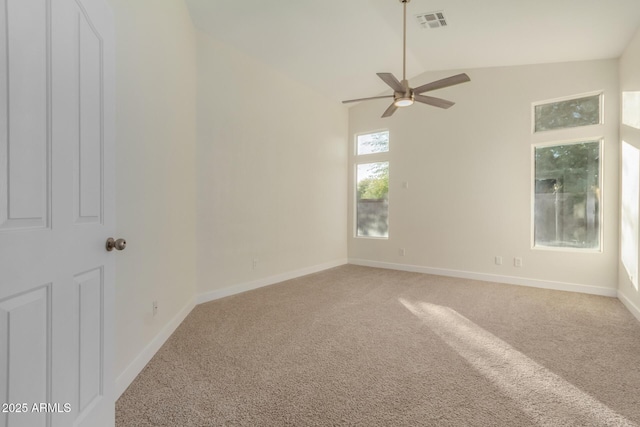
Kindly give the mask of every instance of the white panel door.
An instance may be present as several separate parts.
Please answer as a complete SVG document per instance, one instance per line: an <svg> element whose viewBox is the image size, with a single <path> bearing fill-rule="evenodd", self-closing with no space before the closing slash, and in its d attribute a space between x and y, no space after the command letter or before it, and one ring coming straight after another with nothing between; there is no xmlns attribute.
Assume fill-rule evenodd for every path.
<svg viewBox="0 0 640 427"><path fill-rule="evenodd" d="M0 0L0 405L0 427L114 426L113 356L114 264L115 252L106 252L104 241L113 234L115 226L114 167L114 24L107 0Z"/></svg>

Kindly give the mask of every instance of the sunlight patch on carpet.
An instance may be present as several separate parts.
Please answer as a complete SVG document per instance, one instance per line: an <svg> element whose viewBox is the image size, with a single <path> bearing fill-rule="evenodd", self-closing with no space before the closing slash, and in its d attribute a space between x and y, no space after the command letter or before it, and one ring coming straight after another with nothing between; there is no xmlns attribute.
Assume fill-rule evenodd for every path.
<svg viewBox="0 0 640 427"><path fill-rule="evenodd" d="M451 308L423 302L413 303L401 298L399 300L410 312L423 321L430 329L485 377L498 387L503 393L517 403L522 410L543 425L556 426L560 424L573 425L577 414L606 425L632 426L636 425L604 404L534 361L499 338L474 323Z"/></svg>

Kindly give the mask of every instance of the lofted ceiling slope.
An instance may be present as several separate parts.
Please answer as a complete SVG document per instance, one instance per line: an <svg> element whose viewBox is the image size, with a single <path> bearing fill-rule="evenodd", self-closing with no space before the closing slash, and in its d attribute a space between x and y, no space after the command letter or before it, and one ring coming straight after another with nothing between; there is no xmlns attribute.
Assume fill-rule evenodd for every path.
<svg viewBox="0 0 640 427"><path fill-rule="evenodd" d="M197 29L230 46L273 67L291 78L307 85L337 101L374 95L385 91L388 87L376 77L376 72L390 72L400 77L402 73L402 4L397 0L186 0L194 23ZM612 58L620 55L640 25L640 0L412 0L408 3L407 34L407 75L409 79L427 71L461 69ZM414 16L429 11L444 11L448 26L436 29L422 29Z"/></svg>

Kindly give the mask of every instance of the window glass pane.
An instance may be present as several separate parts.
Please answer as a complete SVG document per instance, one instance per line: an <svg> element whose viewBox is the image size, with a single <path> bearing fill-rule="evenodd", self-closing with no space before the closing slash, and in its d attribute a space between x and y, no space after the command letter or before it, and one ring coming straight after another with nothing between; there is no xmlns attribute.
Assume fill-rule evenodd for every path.
<svg viewBox="0 0 640 427"><path fill-rule="evenodd" d="M599 230L600 216L599 202L600 198L600 141L541 147L535 148L535 199L534 230L535 246L600 249L600 234Z"/></svg>
<svg viewBox="0 0 640 427"><path fill-rule="evenodd" d="M357 155L369 154L374 153L389 152L389 134L388 130L383 132L379 132L357 136Z"/></svg>
<svg viewBox="0 0 640 427"><path fill-rule="evenodd" d="M638 249L640 193L640 150L629 144L623 141L622 148L622 178L621 205L622 209L621 216L621 256L622 262L635 289L638 290Z"/></svg>
<svg viewBox="0 0 640 427"><path fill-rule="evenodd" d="M633 92L629 92L625 91L623 94L623 112L622 114L623 118L622 120L625 125L640 129L640 92L637 91Z"/></svg>
<svg viewBox="0 0 640 427"><path fill-rule="evenodd" d="M600 116L600 95L592 96L545 104L535 106L535 132L559 129L582 126L597 124L601 123Z"/></svg>
<svg viewBox="0 0 640 427"><path fill-rule="evenodd" d="M376 162L378 163L357 164L357 176L356 180L357 184L356 192L357 210L357 236L362 237L388 237L388 199L389 177L389 162Z"/></svg>

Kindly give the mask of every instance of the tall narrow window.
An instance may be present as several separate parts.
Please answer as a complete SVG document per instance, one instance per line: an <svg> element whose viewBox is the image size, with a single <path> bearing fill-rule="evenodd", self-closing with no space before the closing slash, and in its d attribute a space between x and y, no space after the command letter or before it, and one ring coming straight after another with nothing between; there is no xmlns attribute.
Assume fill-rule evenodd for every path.
<svg viewBox="0 0 640 427"><path fill-rule="evenodd" d="M356 236L363 237L388 238L389 230L388 212L389 208L389 163L387 159L387 154L389 150L389 132L385 131L360 135L356 139L356 186L355 190L356 208Z"/></svg>
<svg viewBox="0 0 640 427"><path fill-rule="evenodd" d="M626 91L622 93L623 102L622 105L622 121L625 125L636 128L636 129L640 129L640 91Z"/></svg>
<svg viewBox="0 0 640 427"><path fill-rule="evenodd" d="M634 287L638 290L638 278L639 224L640 190L639 186L640 182L640 150L629 144L623 141L622 146L622 164L621 219L621 260Z"/></svg>
<svg viewBox="0 0 640 427"><path fill-rule="evenodd" d="M357 164L357 235L361 237L388 237L388 198L389 166L389 162L377 162L378 163Z"/></svg>
<svg viewBox="0 0 640 427"><path fill-rule="evenodd" d="M535 156L534 245L538 247L556 247L590 249L600 249L600 171L601 141L586 141L576 143L535 147Z"/></svg>

